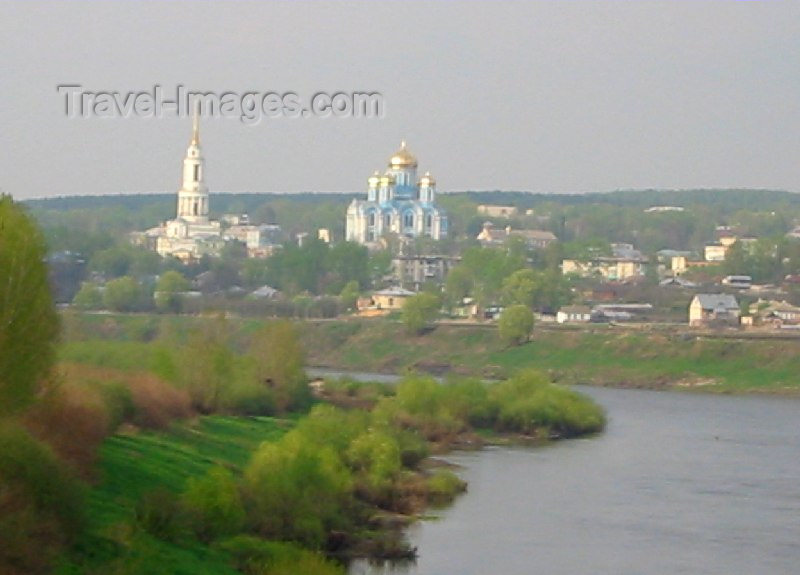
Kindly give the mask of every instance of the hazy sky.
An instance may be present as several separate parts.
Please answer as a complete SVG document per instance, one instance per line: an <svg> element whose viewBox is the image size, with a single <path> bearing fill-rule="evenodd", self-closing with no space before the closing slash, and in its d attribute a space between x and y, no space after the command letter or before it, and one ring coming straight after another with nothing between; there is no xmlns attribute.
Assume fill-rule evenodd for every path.
<svg viewBox="0 0 800 575"><path fill-rule="evenodd" d="M170 93L178 83L196 91L293 91L306 98L318 91L378 91L385 97L384 119L297 118L267 119L252 127L234 119L206 119L201 129L210 191L362 191L372 170L383 169L402 138L444 190L602 191L633 188L754 187L800 191L800 1L733 2L693 1L391 2L98 2L38 3L26 1L0 3L0 189L18 198L132 191L177 191L180 166L190 135L190 120L169 114L162 118L67 118L58 84L80 84L88 91L148 91L157 83Z"/></svg>

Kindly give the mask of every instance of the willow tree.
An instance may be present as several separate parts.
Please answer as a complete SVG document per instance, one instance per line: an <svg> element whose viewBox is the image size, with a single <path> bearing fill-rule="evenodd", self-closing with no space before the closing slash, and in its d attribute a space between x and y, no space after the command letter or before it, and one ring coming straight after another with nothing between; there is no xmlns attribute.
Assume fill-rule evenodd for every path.
<svg viewBox="0 0 800 575"><path fill-rule="evenodd" d="M51 369L55 355L55 345L59 331L59 320L53 304L45 261L46 249L43 236L26 211L8 196L2 195L0 199L0 415L6 415L20 410L32 400L39 385Z"/></svg>

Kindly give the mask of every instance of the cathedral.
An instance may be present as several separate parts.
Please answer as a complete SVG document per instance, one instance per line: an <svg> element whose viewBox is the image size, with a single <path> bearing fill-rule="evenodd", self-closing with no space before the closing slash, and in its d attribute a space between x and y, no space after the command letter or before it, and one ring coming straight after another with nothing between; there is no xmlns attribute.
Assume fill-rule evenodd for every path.
<svg viewBox="0 0 800 575"><path fill-rule="evenodd" d="M204 161L200 147L199 116L195 110L192 138L183 161L182 184L178 193L176 218L168 221L160 227L148 230L147 234L155 237L155 249L161 256L172 256L187 261L198 258L203 254L216 255L223 244L219 222L209 220L209 192L204 180Z"/></svg>
<svg viewBox="0 0 800 575"><path fill-rule="evenodd" d="M437 240L445 238L449 229L446 213L435 205L435 181L429 172L417 180L417 160L407 149L404 141L400 149L390 158L388 168L382 176L378 171L368 178L367 200L353 200L347 209L346 224L346 240L377 247L384 235L393 234L407 238L427 237Z"/></svg>

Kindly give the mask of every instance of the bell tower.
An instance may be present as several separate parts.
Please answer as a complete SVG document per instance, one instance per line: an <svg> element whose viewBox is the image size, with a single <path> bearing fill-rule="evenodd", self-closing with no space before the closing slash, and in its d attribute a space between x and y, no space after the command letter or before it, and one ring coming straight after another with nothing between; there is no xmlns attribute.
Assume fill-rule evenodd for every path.
<svg viewBox="0 0 800 575"><path fill-rule="evenodd" d="M204 162L200 145L199 122L199 101L194 109L192 138L183 161L182 186L178 193L177 217L191 223L207 223L209 210L208 189L204 181Z"/></svg>

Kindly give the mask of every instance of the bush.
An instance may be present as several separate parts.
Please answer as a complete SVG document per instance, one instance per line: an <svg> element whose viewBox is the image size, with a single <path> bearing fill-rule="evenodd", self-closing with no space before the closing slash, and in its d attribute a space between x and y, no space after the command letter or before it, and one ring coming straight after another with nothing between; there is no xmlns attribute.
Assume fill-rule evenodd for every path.
<svg viewBox="0 0 800 575"><path fill-rule="evenodd" d="M158 539L175 543L184 537L186 529L185 523L178 500L173 492L163 488L156 488L144 494L138 501L135 508L135 518L136 524L149 534Z"/></svg>
<svg viewBox="0 0 800 575"><path fill-rule="evenodd" d="M332 530L347 525L348 519L345 510L351 499L352 481L349 473L334 450L329 447L319 447L306 440L302 435L291 432L278 443L266 443L257 451L245 472L245 482L252 504L247 509L252 512L250 519L260 535L271 538L297 542L314 549L320 549L327 543L327 534Z"/></svg>
<svg viewBox="0 0 800 575"><path fill-rule="evenodd" d="M541 428L566 436L572 436L602 430L605 424L604 410L589 398L566 388L548 383L542 374L532 371L527 371L494 386L491 395L499 406L498 425L500 429L530 434Z"/></svg>
<svg viewBox="0 0 800 575"><path fill-rule="evenodd" d="M73 384L64 384L52 387L25 415L26 425L36 437L47 443L62 460L70 464L81 475L87 478L91 476L99 447L112 428L112 423L102 390L98 387L80 386Z"/></svg>
<svg viewBox="0 0 800 575"><path fill-rule="evenodd" d="M432 476L427 479L428 501L434 505L446 505L453 501L457 495L466 491L467 483L451 471L446 469L437 469Z"/></svg>
<svg viewBox="0 0 800 575"><path fill-rule="evenodd" d="M198 538L204 541L210 541L226 535L232 535L238 532L243 526L245 514L237 484L232 474L224 468L218 466L211 468L203 478L189 478L186 489L181 498L182 505L188 516L190 523Z"/></svg>
<svg viewBox="0 0 800 575"><path fill-rule="evenodd" d="M501 340L507 345L519 345L528 341L534 324L533 314L530 308L525 305L517 304L506 308L502 313L498 321L498 329Z"/></svg>
<svg viewBox="0 0 800 575"><path fill-rule="evenodd" d="M234 567L247 575L345 575L344 569L326 559L320 555L303 549L291 543L268 541L252 536L240 535L219 543L217 547L231 555L234 560Z"/></svg>
<svg viewBox="0 0 800 575"><path fill-rule="evenodd" d="M189 394L184 390L178 389L148 374L141 374L129 380L129 387L134 408L133 423L145 427L157 429L166 428L173 420L189 417L193 413Z"/></svg>
<svg viewBox="0 0 800 575"><path fill-rule="evenodd" d="M80 535L84 526L82 507L84 490L82 486L59 462L48 447L37 441L22 428L7 421L0 423L0 542L0 572L11 575L36 574L48 571L51 561L62 546L68 544Z"/></svg>

